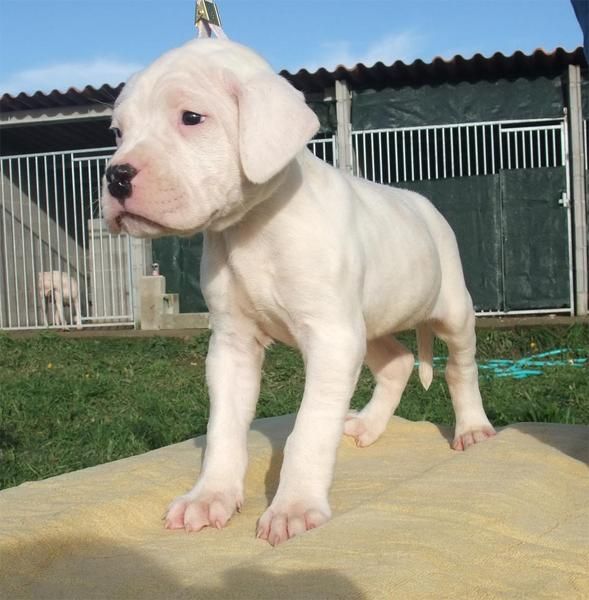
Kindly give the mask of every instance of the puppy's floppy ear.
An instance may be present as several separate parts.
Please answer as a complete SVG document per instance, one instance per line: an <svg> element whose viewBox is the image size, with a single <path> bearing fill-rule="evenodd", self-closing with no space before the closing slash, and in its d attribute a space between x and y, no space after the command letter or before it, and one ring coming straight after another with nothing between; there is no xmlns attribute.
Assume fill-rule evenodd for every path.
<svg viewBox="0 0 589 600"><path fill-rule="evenodd" d="M305 103L303 95L280 76L270 73L263 73L240 85L238 93L239 121L239 147L242 167L247 178L254 183L264 183L286 166L316 133L319 127L319 122L315 114Z"/></svg>

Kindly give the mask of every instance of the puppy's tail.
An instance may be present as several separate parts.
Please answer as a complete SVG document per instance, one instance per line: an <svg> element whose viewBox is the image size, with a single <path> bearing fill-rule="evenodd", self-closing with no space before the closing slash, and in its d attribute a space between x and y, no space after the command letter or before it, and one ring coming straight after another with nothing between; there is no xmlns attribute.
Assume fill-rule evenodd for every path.
<svg viewBox="0 0 589 600"><path fill-rule="evenodd" d="M421 383L425 390L429 388L432 382L433 376L433 341L434 337L431 327L426 323L421 323L416 329L418 356L419 363L418 372Z"/></svg>

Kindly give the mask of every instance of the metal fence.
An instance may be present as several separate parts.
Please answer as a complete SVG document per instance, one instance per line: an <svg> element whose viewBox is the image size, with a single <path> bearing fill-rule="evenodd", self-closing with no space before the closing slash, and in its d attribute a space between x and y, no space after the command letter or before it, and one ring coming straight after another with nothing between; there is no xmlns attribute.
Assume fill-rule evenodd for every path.
<svg viewBox="0 0 589 600"><path fill-rule="evenodd" d="M102 175L112 148L88 151L23 155L0 158L0 329L129 325L133 323L130 248L129 238L125 235L111 235L105 228L99 204Z"/></svg>
<svg viewBox="0 0 589 600"><path fill-rule="evenodd" d="M565 124L563 119L511 122L507 121L391 129L378 129L352 132L352 146L355 159L355 174L376 182L387 184L454 177L495 174L504 169L535 168L564 166L566 158Z"/></svg>
<svg viewBox="0 0 589 600"><path fill-rule="evenodd" d="M101 182L105 167L115 148L102 148L96 150L8 156L0 158L0 329L20 329L113 326L128 326L134 323L133 307L132 262L130 239L126 234L114 235L109 233L102 218L100 203ZM332 164L337 162L336 139L332 136L313 140L308 146L314 154Z"/></svg>
<svg viewBox="0 0 589 600"><path fill-rule="evenodd" d="M0 329L15 329L70 326L128 326L134 323L131 244L127 234L112 235L105 228L99 203L102 174L114 148L103 148L98 150L10 156L0 158ZM351 135L355 174L379 183L390 184L493 174L512 169L566 167L567 138L565 119L489 122L406 128L353 131ZM336 136L324 136L312 140L308 147L317 156L334 166L338 165ZM586 123L585 138L587 143L589 127Z"/></svg>
<svg viewBox="0 0 589 600"><path fill-rule="evenodd" d="M319 137L312 140L308 145L308 147L314 155L336 167L338 163L336 137L334 136L327 136L325 137Z"/></svg>

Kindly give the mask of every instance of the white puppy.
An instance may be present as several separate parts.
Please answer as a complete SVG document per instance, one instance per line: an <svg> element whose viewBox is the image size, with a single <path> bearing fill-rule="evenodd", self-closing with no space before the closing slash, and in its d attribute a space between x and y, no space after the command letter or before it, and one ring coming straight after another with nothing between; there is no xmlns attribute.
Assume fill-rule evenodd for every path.
<svg viewBox="0 0 589 600"><path fill-rule="evenodd" d="M64 327L68 327L64 317L64 306L69 306L73 314L75 307L76 325L77 330L82 328L81 318L80 303L78 288L76 281L63 272L57 271L39 272L37 282L39 295L41 303L45 327L49 326L47 315L48 311L47 300L51 302L53 306L54 320L55 324Z"/></svg>
<svg viewBox="0 0 589 600"><path fill-rule="evenodd" d="M341 433L354 436L361 447L377 440L398 403L414 364L413 355L390 334L416 327L418 334L421 381L427 389L432 379L432 335L437 334L450 347L446 375L456 415L454 448L463 449L494 434L483 409L477 377L473 307L464 280L455 237L446 221L428 200L411 192L378 185L344 174L313 156L305 147L318 129L318 120L301 95L252 51L229 41L203 39L167 53L126 85L116 104L112 124L119 144L107 171L103 199L104 214L111 229L139 236L186 235L205 230L205 245L201 268L201 284L210 311L213 330L206 365L211 406L205 460L195 488L171 503L166 520L167 527L197 531L206 526L223 527L242 503L247 459L247 431L255 411L265 346L275 339L299 348L305 360L306 384L295 426L286 443L278 491L258 524L258 536L276 544L326 522L330 516L328 495ZM371 402L359 414L347 413L363 360L378 381Z"/></svg>

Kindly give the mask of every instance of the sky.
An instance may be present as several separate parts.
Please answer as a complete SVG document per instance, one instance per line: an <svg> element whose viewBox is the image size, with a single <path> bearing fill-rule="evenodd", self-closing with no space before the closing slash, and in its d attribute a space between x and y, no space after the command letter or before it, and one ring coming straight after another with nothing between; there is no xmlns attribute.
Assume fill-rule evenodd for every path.
<svg viewBox="0 0 589 600"><path fill-rule="evenodd" d="M379 60L389 65L398 60L409 62L419 58L427 62L438 56L449 58L459 53L467 58L478 52L488 56L498 51L508 55L518 50L529 53L539 48L549 52L560 46L570 51L582 44L582 35L569 0L217 0L225 32L229 37L258 51L278 70L298 71L301 67L313 71L320 67L332 69L341 64L350 67L360 62L370 66ZM147 65L165 51L182 44L196 36L193 21L195 0L0 0L0 94L60 90L88 85L117 84Z"/></svg>

